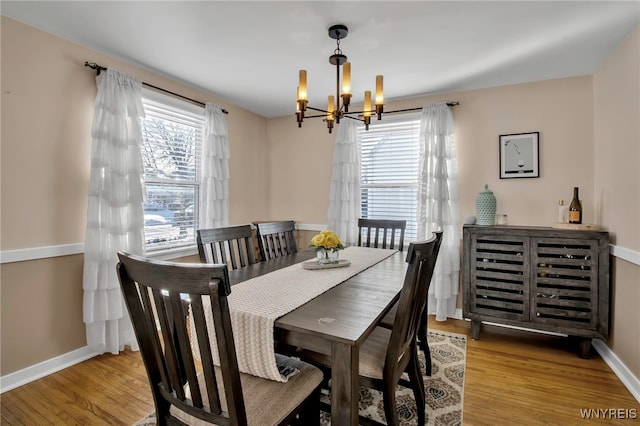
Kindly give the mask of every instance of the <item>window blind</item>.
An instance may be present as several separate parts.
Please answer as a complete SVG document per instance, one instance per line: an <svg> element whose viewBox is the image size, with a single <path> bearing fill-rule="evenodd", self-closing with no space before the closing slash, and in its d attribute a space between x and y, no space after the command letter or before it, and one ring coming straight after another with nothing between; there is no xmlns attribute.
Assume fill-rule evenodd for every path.
<svg viewBox="0 0 640 426"><path fill-rule="evenodd" d="M419 115L409 114L393 120L372 124L367 132L363 126L358 128L358 134L361 151L361 214L363 218L384 219L398 219L407 221L405 236L406 240L414 240L416 236L417 189L420 123Z"/></svg>
<svg viewBox="0 0 640 426"><path fill-rule="evenodd" d="M146 192L146 201L144 206L145 220L145 237L147 250L152 251L195 244L195 232L198 221L198 198L201 151L204 134L204 118L202 112L196 113L187 108L176 106L180 101L173 100L169 103L143 97L146 118L143 123L143 143L141 148Z"/></svg>

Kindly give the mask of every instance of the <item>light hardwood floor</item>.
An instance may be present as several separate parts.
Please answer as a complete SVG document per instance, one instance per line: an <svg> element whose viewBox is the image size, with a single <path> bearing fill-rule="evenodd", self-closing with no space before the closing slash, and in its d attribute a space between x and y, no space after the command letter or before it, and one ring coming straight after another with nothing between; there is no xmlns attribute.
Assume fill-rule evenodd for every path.
<svg viewBox="0 0 640 426"><path fill-rule="evenodd" d="M464 426L487 425L640 425L640 405L594 350L591 359L581 359L573 352L567 339L485 325L477 342L468 337L464 403ZM138 352L127 351L118 356L102 355L0 395L2 425L131 425L154 409L144 367ZM430 328L462 334L470 336L470 323L459 320L437 322L430 318ZM600 419L582 420L580 410L615 409L617 415L636 415L636 419Z"/></svg>

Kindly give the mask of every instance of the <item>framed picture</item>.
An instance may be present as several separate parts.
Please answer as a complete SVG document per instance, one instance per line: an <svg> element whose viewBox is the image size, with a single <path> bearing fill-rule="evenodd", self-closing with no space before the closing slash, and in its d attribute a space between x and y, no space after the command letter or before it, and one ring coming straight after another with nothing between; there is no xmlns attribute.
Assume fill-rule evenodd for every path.
<svg viewBox="0 0 640 426"><path fill-rule="evenodd" d="M500 178L535 178L539 177L539 132L532 132L530 133L523 133L503 135L499 135L500 171Z"/></svg>

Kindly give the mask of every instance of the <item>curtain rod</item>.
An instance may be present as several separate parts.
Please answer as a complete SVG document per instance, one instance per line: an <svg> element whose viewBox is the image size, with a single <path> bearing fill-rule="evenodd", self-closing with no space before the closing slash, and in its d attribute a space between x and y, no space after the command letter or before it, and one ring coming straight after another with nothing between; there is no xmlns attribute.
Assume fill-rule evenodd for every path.
<svg viewBox="0 0 640 426"><path fill-rule="evenodd" d="M384 115L389 114L417 111L422 111L424 107L417 107L413 108L401 109L398 110L384 111ZM323 114L307 116L304 118L315 118L326 117L327 111L307 106L307 109L323 112ZM459 105L459 101L450 101L445 103L449 107L454 107ZM359 121L365 121L361 119L353 116L346 115L345 113L344 118L353 119ZM350 111L349 114L360 114L364 113L364 111Z"/></svg>
<svg viewBox="0 0 640 426"><path fill-rule="evenodd" d="M172 95L192 102L202 106L204 108L205 104L201 102L156 86L145 82L141 83L146 86ZM85 61L85 66L97 71L97 75L99 75L101 71L108 69L92 62ZM401 110L385 111L385 114L399 113L402 112L419 111L423 109L421 106L416 108L402 109ZM459 105L459 101L452 101L445 104L450 107L454 107ZM224 114L228 114L228 110L220 108Z"/></svg>
<svg viewBox="0 0 640 426"><path fill-rule="evenodd" d="M205 108L205 103L198 101L168 90L159 87L145 82L142 82L143 85L163 92L186 100L192 102L201 106ZM92 62L85 61L85 66L97 71L96 72L98 76L102 70L106 71L107 68ZM221 110L224 114L228 114L228 110L221 108Z"/></svg>
<svg viewBox="0 0 640 426"><path fill-rule="evenodd" d="M384 111L384 114L398 113L403 112L417 111L421 111L424 107L415 107L417 108L412 108L404 109L389 111ZM450 107L454 107L459 105L459 101L449 101L451 102L446 102L446 105Z"/></svg>

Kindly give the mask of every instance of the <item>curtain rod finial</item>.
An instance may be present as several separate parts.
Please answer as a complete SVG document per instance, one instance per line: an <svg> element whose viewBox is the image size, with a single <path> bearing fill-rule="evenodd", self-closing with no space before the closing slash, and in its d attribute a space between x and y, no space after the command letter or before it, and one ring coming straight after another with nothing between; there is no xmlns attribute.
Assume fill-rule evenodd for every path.
<svg viewBox="0 0 640 426"><path fill-rule="evenodd" d="M97 71L97 75L99 75L101 71L105 70L106 72L107 68L105 67L103 67L93 62L91 62L85 61L85 66Z"/></svg>

